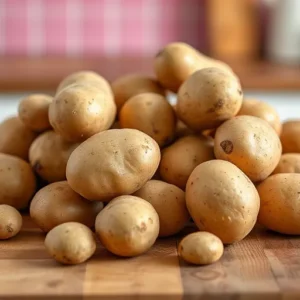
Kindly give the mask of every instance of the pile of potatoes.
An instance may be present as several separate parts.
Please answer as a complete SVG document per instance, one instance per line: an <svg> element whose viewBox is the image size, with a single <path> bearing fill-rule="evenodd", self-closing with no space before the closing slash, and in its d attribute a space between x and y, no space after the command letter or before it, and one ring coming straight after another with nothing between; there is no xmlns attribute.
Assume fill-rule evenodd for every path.
<svg viewBox="0 0 300 300"><path fill-rule="evenodd" d="M223 255L223 245L237 242L245 238L258 223L269 229L285 234L300 235L300 119L281 124L277 111L268 104L255 99L245 99L240 81L228 65L205 56L184 43L170 43L154 57L155 78L136 73L123 76L110 83L94 71L82 71L71 74L61 81L54 96L42 94L33 94L21 100L18 109L18 115L0 123L0 239L7 239L16 235L22 227L22 217L19 212L29 211L31 218L40 229L46 233L45 246L50 255L59 262L66 264L75 264L84 262L94 254L96 247L96 237L107 250L118 256L129 257L139 255L150 249L158 238L166 238L180 233L192 219L199 231L185 236L178 245L178 255L191 264L208 264L216 261ZM168 100L170 91L177 94L177 104L172 106Z"/></svg>

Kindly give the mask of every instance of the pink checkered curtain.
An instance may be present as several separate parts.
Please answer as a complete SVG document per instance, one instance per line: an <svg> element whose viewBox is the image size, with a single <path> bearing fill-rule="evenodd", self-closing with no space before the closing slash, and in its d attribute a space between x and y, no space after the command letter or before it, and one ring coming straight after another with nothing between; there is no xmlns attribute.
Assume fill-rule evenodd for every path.
<svg viewBox="0 0 300 300"><path fill-rule="evenodd" d="M0 55L15 55L38 56L52 55L69 56L92 56L96 55L105 56L139 55L143 56L152 55L161 47L167 43L174 41L185 41L202 50L206 48L205 40L204 0L0 0Z"/></svg>

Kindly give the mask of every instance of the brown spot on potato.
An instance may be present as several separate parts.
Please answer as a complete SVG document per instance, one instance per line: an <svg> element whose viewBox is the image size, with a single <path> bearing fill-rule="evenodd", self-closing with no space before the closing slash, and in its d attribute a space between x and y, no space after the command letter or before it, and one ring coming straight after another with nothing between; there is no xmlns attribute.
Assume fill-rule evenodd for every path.
<svg viewBox="0 0 300 300"><path fill-rule="evenodd" d="M37 172L41 171L43 168L39 161L36 161L33 166L34 171Z"/></svg>
<svg viewBox="0 0 300 300"><path fill-rule="evenodd" d="M147 226L145 222L142 222L140 227L139 228L140 233L141 232L145 232L147 230Z"/></svg>
<svg viewBox="0 0 300 300"><path fill-rule="evenodd" d="M7 226L6 224L6 228L7 232L12 233L14 230L11 223L10 222Z"/></svg>
<svg viewBox="0 0 300 300"><path fill-rule="evenodd" d="M242 95L242 91L240 90L238 90L239 95Z"/></svg>
<svg viewBox="0 0 300 300"><path fill-rule="evenodd" d="M227 140L223 141L220 144L220 145L225 153L228 154L232 153L233 151L233 143L231 141Z"/></svg>

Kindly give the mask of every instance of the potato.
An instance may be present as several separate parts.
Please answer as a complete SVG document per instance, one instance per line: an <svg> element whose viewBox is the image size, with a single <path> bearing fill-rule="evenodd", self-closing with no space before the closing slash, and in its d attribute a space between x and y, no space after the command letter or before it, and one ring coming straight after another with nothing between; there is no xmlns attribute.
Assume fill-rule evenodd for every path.
<svg viewBox="0 0 300 300"><path fill-rule="evenodd" d="M0 153L0 204L6 204L14 207L17 209L22 209L27 207L28 203L31 199L35 191L36 187L36 180L33 172L29 164L25 161L17 157L6 154Z"/></svg>
<svg viewBox="0 0 300 300"><path fill-rule="evenodd" d="M182 230L190 218L189 214L186 207L185 198L185 193L180 189L174 185L166 183L162 181L156 180L150 180L140 189L133 194L147 201L152 205L158 214L160 227L159 234L160 237L164 237L173 235L177 233Z"/></svg>
<svg viewBox="0 0 300 300"><path fill-rule="evenodd" d="M193 264L204 265L213 263L220 259L224 251L224 247L222 241L218 237L213 234L208 232L203 231L201 232L195 232L188 235L182 239L178 246L178 250L179 256L183 258L187 262Z"/></svg>
<svg viewBox="0 0 300 300"><path fill-rule="evenodd" d="M196 166L203 162L214 159L213 147L210 143L209 140L203 137L194 135L189 135L191 136L186 136L179 139L173 144L163 150L160 164L159 169L160 174L164 181L176 185L182 189L186 189L185 188L188 178Z"/></svg>
<svg viewBox="0 0 300 300"><path fill-rule="evenodd" d="M176 116L171 106L163 96L153 93L142 93L130 98L123 106L119 115L120 124L121 128L130 128L137 129L149 135L162 147L170 143L174 139L176 124Z"/></svg>
<svg viewBox="0 0 300 300"><path fill-rule="evenodd" d="M300 118L299 120L289 121L284 122L283 125L281 135L280 137L282 145L283 153L300 153Z"/></svg>
<svg viewBox="0 0 300 300"><path fill-rule="evenodd" d="M32 167L37 174L48 183L59 181L66 179L66 167L69 157L73 151L79 144L65 141L61 136L53 131L48 131L38 136L32 144L29 151L29 160Z"/></svg>
<svg viewBox="0 0 300 300"><path fill-rule="evenodd" d="M127 257L136 256L148 251L155 242L158 236L159 230L159 218L157 213L150 203L138 197L132 196L119 196L112 201L97 215L95 226L96 232L101 242L106 249L117 255Z"/></svg>
<svg viewBox="0 0 300 300"><path fill-rule="evenodd" d="M274 129L265 121L259 118L251 116L238 116L222 124L216 131L214 143L214 150L216 158L230 161L242 170L254 183L265 179L272 173L280 160L282 149L280 141L278 136Z"/></svg>
<svg viewBox="0 0 300 300"><path fill-rule="evenodd" d="M228 244L242 240L252 229L256 222L260 204L259 196L254 185L249 179L241 170L231 163L223 160L212 160L201 164L194 169L188 180L186 188L186 203L191 216L199 229L213 233L221 239L223 243Z"/></svg>
<svg viewBox="0 0 300 300"><path fill-rule="evenodd" d="M8 239L18 234L21 229L22 225L22 217L20 213L13 207L5 204L1 204L0 207L0 240Z"/></svg>
<svg viewBox="0 0 300 300"><path fill-rule="evenodd" d="M29 148L34 139L36 138L37 134L32 131L23 124L18 117L12 117L3 121L0 125L0 152L3 153L12 155L17 156L27 161L28 157Z"/></svg>
<svg viewBox="0 0 300 300"><path fill-rule="evenodd" d="M282 173L300 173L300 153L286 153L281 156L279 163L273 172L273 174Z"/></svg>
<svg viewBox="0 0 300 300"><path fill-rule="evenodd" d="M241 85L236 77L229 73L217 68L205 68L194 73L182 84L178 92L178 102L176 108L177 117L182 120L187 126L194 130L212 129L217 127L223 122L231 118L237 114L242 104L243 96Z"/></svg>
<svg viewBox="0 0 300 300"><path fill-rule="evenodd" d="M120 195L131 194L141 188L155 173L158 167L160 159L160 150L158 144L149 136L135 129L113 129L97 134L85 141L74 150L69 159L67 164L66 175L68 182L73 190L89 200L108 201L112 198Z"/></svg>
<svg viewBox="0 0 300 300"><path fill-rule="evenodd" d="M164 96L165 92L158 82L154 79L145 75L139 74L128 74L118 78L112 82L112 88L118 112L127 100L136 95L143 93L154 93L159 94Z"/></svg>
<svg viewBox="0 0 300 300"><path fill-rule="evenodd" d="M300 207L299 203L300 195L300 174L276 174L271 176L258 185L257 189L260 196L261 205L258 218L258 222L269 229L285 234L298 235L300 234Z"/></svg>
<svg viewBox="0 0 300 300"><path fill-rule="evenodd" d="M45 94L32 94L22 99L19 104L18 109L18 114L20 119L26 126L32 130L37 132L41 132L51 128L49 121L48 114L49 106L53 99L54 98L50 96Z"/></svg>
<svg viewBox="0 0 300 300"><path fill-rule="evenodd" d="M72 222L68 222L57 226L50 231L48 233L45 239L45 246L49 254L57 261L63 264L71 265L78 264L82 263L89 259L94 253L96 249L96 242L92 231L86 226L80 223Z"/></svg>
<svg viewBox="0 0 300 300"><path fill-rule="evenodd" d="M248 115L257 117L262 119L268 122L274 129L277 133L279 135L280 135L282 127L279 115L275 108L268 104L268 103L254 99L245 99L242 104L242 106L238 114L239 115Z"/></svg>
<svg viewBox="0 0 300 300"><path fill-rule="evenodd" d="M224 63L210 58L205 56L189 45L183 43L177 42L175 43L171 43L167 45L161 50L158 53L155 58L154 67L155 72L158 80L163 87L176 93L183 82L191 75L196 71L203 68L212 67L217 67L227 72L232 72L231 68Z"/></svg>
<svg viewBox="0 0 300 300"><path fill-rule="evenodd" d="M55 131L59 134L66 140L72 142L80 142L99 132L109 129L115 120L116 112L116 107L112 97L104 90L99 88L99 87L87 84L74 84L65 88L59 93L55 97L49 108L49 119L51 124Z"/></svg>

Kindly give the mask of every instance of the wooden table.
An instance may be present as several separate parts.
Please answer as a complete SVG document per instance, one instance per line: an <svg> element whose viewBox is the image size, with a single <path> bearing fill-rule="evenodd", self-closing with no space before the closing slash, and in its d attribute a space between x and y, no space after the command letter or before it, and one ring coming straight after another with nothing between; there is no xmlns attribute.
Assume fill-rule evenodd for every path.
<svg viewBox="0 0 300 300"><path fill-rule="evenodd" d="M221 260L215 264L202 267L185 264L177 255L176 245L181 237L158 240L157 244L147 253L138 257L127 259L117 257L107 252L100 244L93 258L86 263L74 266L62 266L49 257L43 245L44 234L32 224L29 218L25 217L22 232L16 237L10 240L0 242L0 299L32 299L142 299L248 299L262 300L273 299L300 299L300 237L288 238L281 235L265 231L257 227L252 234L243 241L227 247Z"/></svg>

